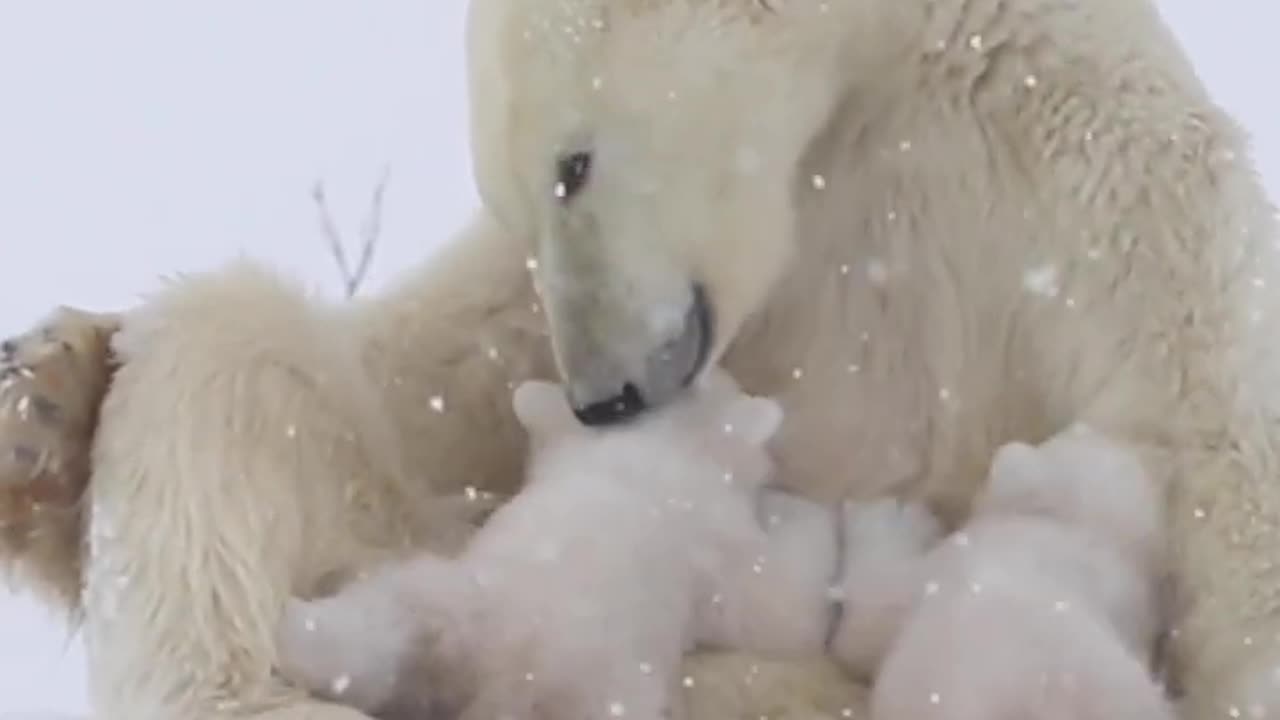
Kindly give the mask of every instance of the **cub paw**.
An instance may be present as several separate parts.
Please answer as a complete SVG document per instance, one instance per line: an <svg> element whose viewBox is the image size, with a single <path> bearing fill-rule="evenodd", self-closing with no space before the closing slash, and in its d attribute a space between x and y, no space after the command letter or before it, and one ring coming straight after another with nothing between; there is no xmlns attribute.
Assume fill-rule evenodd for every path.
<svg viewBox="0 0 1280 720"><path fill-rule="evenodd" d="M395 636L384 631L395 619L381 616L377 608L353 602L350 596L339 596L312 601L291 599L287 601L275 637L279 671L285 678L323 699L349 705L367 713L375 714L393 700L402 667L411 653L409 638L415 636L410 627Z"/></svg>
<svg viewBox="0 0 1280 720"><path fill-rule="evenodd" d="M860 503L846 503L844 510L845 534L852 551L859 552L870 549L893 550L911 553L922 552L941 538L944 532L941 523L929 509L922 504L889 498Z"/></svg>

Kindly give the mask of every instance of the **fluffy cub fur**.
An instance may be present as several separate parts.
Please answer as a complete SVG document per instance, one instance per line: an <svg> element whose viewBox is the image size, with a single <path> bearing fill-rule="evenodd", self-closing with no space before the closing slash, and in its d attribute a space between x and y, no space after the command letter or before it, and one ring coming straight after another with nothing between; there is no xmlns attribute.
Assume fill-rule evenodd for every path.
<svg viewBox="0 0 1280 720"><path fill-rule="evenodd" d="M997 453L989 481L968 524L944 543L926 550L939 527L921 508L882 500L849 509L850 553L847 564L848 617L835 642L840 657L856 671L875 678L871 703L872 720L993 720L1011 718L1022 720L1172 720L1174 713L1148 670L1159 623L1158 583L1164 534L1154 485L1134 455L1084 427L1074 427L1039 447L1012 443Z"/></svg>
<svg viewBox="0 0 1280 720"><path fill-rule="evenodd" d="M820 654L828 621L826 588L837 565L833 514L822 506L776 493L760 494L772 471L766 445L783 417L773 400L744 395L722 375L679 404L630 426L603 431L583 427L572 415L561 387L540 381L521 384L514 396L514 409L535 447L524 491L494 515L458 558L425 554L362 579L330 598L291 603L279 634L285 672L315 691L380 716L582 720L605 717L656 719L678 711L681 656L696 644L749 649L793 657Z"/></svg>

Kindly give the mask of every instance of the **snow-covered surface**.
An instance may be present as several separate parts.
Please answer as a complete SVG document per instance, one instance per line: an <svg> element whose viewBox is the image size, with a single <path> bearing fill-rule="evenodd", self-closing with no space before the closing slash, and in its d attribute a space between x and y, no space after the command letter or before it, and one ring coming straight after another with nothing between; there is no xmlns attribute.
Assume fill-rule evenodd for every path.
<svg viewBox="0 0 1280 720"><path fill-rule="evenodd" d="M336 272L320 241L310 188L323 178L338 225L353 237L379 175L390 164L383 237L370 280L376 284L423 255L461 224L476 201L468 164L461 33L464 0L294 0L193 3L162 0L0 0L0 266L0 335L19 329L57 302L106 309L130 305L163 274L206 268L241 252L266 260L332 293L338 289ZM1280 56L1274 33L1280 25L1280 5L1256 0L1160 0L1216 96L1256 135L1258 158L1275 196L1280 196L1280 104L1269 91ZM0 719L55 720L86 709L82 650L57 622L27 599L0 593Z"/></svg>

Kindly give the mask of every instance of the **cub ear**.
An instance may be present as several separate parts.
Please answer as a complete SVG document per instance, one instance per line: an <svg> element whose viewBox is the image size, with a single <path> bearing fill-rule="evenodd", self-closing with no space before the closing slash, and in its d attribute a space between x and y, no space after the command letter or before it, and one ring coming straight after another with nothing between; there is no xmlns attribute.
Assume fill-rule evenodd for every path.
<svg viewBox="0 0 1280 720"><path fill-rule="evenodd" d="M725 413L725 421L733 433L737 434L754 444L764 444L774 436L780 427L784 415L780 404L773 398L744 396L732 401Z"/></svg>
<svg viewBox="0 0 1280 720"><path fill-rule="evenodd" d="M1038 448L1022 442L1011 442L999 447L993 458L990 471L990 482L1003 484L1011 481L1020 484L1032 481L1043 474L1041 453Z"/></svg>
<svg viewBox="0 0 1280 720"><path fill-rule="evenodd" d="M713 366L708 368L698 381L698 390L702 393L712 395L728 397L741 394L740 386L729 373L721 367Z"/></svg>
<svg viewBox="0 0 1280 720"><path fill-rule="evenodd" d="M989 509L999 509L1021 511L1035 510L1045 502L1049 488L1048 468L1040 448L1021 442L1011 442L999 448L993 458L986 486L980 494L981 504Z"/></svg>
<svg viewBox="0 0 1280 720"><path fill-rule="evenodd" d="M568 432L578 427L578 422L569 405L563 388L555 383L537 380L522 382L515 390L512 397L512 406L517 419L530 435L545 436Z"/></svg>

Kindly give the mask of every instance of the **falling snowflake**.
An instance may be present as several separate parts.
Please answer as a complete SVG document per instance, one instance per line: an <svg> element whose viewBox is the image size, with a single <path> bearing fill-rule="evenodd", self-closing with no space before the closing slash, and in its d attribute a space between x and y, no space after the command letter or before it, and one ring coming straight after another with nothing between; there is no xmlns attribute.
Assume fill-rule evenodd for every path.
<svg viewBox="0 0 1280 720"><path fill-rule="evenodd" d="M351 682L351 676L344 674L333 679L330 688L334 695L342 695L349 689Z"/></svg>
<svg viewBox="0 0 1280 720"><path fill-rule="evenodd" d="M434 395L429 400L429 404L432 410L438 413L443 413L445 409L445 402L443 397L439 395Z"/></svg>
<svg viewBox="0 0 1280 720"><path fill-rule="evenodd" d="M1023 285L1026 290L1032 293L1046 297L1056 297L1060 291L1058 269L1053 265L1044 265L1039 267L1030 269L1023 275Z"/></svg>

